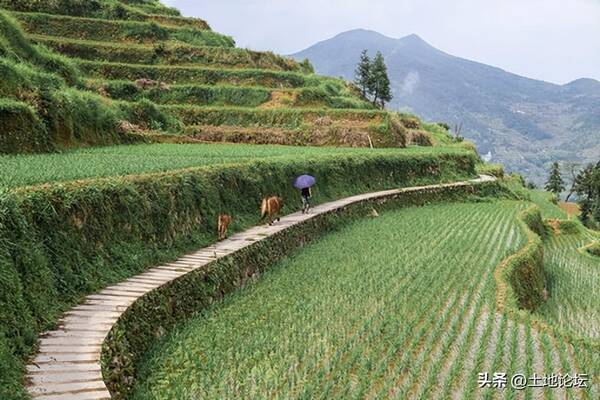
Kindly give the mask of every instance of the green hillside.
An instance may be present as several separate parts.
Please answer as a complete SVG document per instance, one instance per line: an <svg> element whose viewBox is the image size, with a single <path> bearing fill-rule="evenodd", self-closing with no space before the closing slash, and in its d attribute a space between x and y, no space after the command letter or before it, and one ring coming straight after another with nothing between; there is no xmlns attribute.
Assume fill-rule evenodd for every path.
<svg viewBox="0 0 600 400"><path fill-rule="evenodd" d="M371 104L363 100L353 86L341 80L315 75L310 65L270 53L237 48L232 38L213 32L205 21L180 16L178 12L153 1L26 1L1 1L0 10L0 67L4 78L0 86L0 119L6 127L0 134L0 153L49 152L83 146L170 140L173 134L188 140L274 144L364 147L404 147L411 143L428 145L449 140L447 134L433 129L421 129L397 114L373 110Z"/></svg>

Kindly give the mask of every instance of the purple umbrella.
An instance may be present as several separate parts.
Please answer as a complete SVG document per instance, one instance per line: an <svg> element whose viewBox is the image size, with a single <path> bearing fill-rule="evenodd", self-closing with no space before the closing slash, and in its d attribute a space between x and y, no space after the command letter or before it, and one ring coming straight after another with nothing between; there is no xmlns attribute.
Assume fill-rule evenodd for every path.
<svg viewBox="0 0 600 400"><path fill-rule="evenodd" d="M316 184L316 180L313 176L307 175L304 175L297 177L294 182L294 187L301 190L302 189L309 188L315 185Z"/></svg>

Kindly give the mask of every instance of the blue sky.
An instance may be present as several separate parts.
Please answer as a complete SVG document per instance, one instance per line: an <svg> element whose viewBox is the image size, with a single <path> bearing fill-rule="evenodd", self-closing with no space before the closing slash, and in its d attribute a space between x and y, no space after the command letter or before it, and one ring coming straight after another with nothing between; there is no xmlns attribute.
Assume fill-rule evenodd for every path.
<svg viewBox="0 0 600 400"><path fill-rule="evenodd" d="M600 0L372 0L368 1L344 0L168 0L164 2L180 9L184 15L205 18L216 31L232 35L240 47L274 51L283 54L290 54L344 31L357 28L371 29L392 37L401 37L415 32L435 47L451 54L492 65L524 76L562 84L585 76L600 80Z"/></svg>

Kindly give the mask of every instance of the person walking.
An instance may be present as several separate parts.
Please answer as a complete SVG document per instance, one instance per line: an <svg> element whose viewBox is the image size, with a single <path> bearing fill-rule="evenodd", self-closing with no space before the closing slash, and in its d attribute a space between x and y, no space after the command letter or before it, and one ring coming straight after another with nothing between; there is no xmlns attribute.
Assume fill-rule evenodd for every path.
<svg viewBox="0 0 600 400"><path fill-rule="evenodd" d="M313 176L307 175L301 175L295 179L294 183L294 187L299 190L301 195L302 201L302 213L304 214L308 212L310 208L310 201L312 194L311 188L316 184L316 180Z"/></svg>
<svg viewBox="0 0 600 400"><path fill-rule="evenodd" d="M304 214L308 212L310 208L310 200L312 193L311 194L311 189L312 188L309 187L301 189L302 205L302 213Z"/></svg>

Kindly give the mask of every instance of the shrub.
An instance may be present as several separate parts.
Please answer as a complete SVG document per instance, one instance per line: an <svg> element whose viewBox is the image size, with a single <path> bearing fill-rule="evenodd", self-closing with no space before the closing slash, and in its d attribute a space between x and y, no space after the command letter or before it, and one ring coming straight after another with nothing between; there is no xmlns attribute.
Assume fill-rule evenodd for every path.
<svg viewBox="0 0 600 400"><path fill-rule="evenodd" d="M572 220L560 220L558 224L558 228L559 228L561 233L566 234L577 234L581 232L582 228L580 223L576 221Z"/></svg>
<svg viewBox="0 0 600 400"><path fill-rule="evenodd" d="M300 71L304 73L311 74L315 72L314 68L312 64L308 58L305 58L300 64Z"/></svg>
<svg viewBox="0 0 600 400"><path fill-rule="evenodd" d="M241 68L255 68L288 71L298 71L299 67L295 61L267 52L259 52L236 48L210 47L196 47L178 43L159 42L153 47L142 45L109 43L105 42L94 42L82 40L44 37L38 36L36 40L69 57L80 58L92 60L141 64L199 64Z"/></svg>
<svg viewBox="0 0 600 400"><path fill-rule="evenodd" d="M440 122L436 124L445 130L445 131L449 132L451 128L449 124L444 122Z"/></svg>
<svg viewBox="0 0 600 400"><path fill-rule="evenodd" d="M597 257L600 257L600 242L596 242L586 247L586 251L590 254Z"/></svg>

